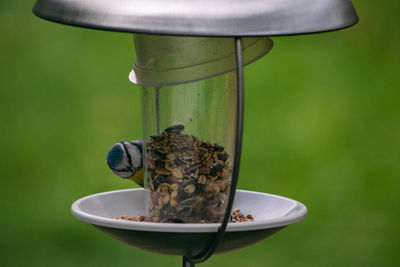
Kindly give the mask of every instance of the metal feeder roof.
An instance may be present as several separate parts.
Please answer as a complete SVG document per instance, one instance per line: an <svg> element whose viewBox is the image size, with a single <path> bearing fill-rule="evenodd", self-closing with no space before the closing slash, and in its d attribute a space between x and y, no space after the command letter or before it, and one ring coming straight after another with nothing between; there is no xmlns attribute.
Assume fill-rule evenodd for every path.
<svg viewBox="0 0 400 267"><path fill-rule="evenodd" d="M350 0L215 0L37 0L33 10L36 15L45 19L61 23L84 27L115 31L173 35L200 36L266 36L289 35L329 31L348 27L358 22L358 17Z"/></svg>

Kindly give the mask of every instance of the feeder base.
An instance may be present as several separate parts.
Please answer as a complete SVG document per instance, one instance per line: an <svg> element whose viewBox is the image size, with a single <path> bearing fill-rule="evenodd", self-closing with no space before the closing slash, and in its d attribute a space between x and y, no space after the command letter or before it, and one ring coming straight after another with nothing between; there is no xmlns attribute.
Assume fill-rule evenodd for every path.
<svg viewBox="0 0 400 267"><path fill-rule="evenodd" d="M212 239L216 233L220 224L216 223L207 223L191 224L139 222L111 219L113 217L119 217L123 215L136 216L145 213L145 189L131 189L106 192L85 197L76 201L72 206L72 215L78 219L91 224L113 238L131 246L151 252L167 255L179 256L192 255L201 251ZM274 195L249 191L237 190L233 207L235 209L239 209L245 214L252 214L255 221L245 222L229 223L223 239L215 253L225 253L252 245L276 233L289 225L304 219L307 213L306 206L294 200Z"/></svg>

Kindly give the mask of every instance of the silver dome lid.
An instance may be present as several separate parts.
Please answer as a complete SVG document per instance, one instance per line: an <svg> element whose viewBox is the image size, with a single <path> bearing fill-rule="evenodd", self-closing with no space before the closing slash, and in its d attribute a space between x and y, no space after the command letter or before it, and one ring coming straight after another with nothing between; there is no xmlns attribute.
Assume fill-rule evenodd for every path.
<svg viewBox="0 0 400 267"><path fill-rule="evenodd" d="M350 0L200 0L37 0L33 10L36 15L45 19L61 23L84 27L115 31L175 35L198 36L266 36L289 35L329 31L348 27L358 22L358 17Z"/></svg>

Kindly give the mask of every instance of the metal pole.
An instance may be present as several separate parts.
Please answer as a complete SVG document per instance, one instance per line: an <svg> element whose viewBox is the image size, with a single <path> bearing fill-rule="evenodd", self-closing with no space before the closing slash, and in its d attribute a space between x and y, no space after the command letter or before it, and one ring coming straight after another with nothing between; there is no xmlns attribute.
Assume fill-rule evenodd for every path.
<svg viewBox="0 0 400 267"><path fill-rule="evenodd" d="M186 267L195 267L195 263L193 263L185 259L187 258L183 257L183 265L181 266Z"/></svg>
<svg viewBox="0 0 400 267"><path fill-rule="evenodd" d="M237 68L237 84L238 88L237 93L237 115L236 126L235 155L233 168L232 175L232 182L231 184L229 198L224 218L215 237L211 241L209 245L202 250L199 254L192 256L184 257L183 262L200 263L206 261L212 255L225 234L226 228L230 218L234 198L237 185L240 163L241 150L242 146L243 125L244 105L244 91L243 68L242 50L241 37L235 37L236 58ZM193 265L184 265L184 267L191 266L195 266Z"/></svg>
<svg viewBox="0 0 400 267"><path fill-rule="evenodd" d="M159 134L161 133L160 118L160 114L159 97L159 92L161 88L162 87L155 87L155 100L156 116L156 122L157 134Z"/></svg>

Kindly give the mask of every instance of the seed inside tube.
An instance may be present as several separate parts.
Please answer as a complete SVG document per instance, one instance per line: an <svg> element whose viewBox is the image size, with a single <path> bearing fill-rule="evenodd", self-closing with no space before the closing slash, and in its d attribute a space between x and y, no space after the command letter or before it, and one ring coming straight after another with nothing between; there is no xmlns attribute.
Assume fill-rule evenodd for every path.
<svg viewBox="0 0 400 267"><path fill-rule="evenodd" d="M193 223L207 223L220 222L225 211L228 192L227 185L230 179L231 169L228 160L229 156L224 147L215 143L201 141L195 136L188 134L181 134L184 129L184 125L175 125L168 128L163 132L148 139L146 143L147 178L148 190L159 192L151 195L153 199L148 207L150 210L149 221L173 222L170 218L184 222Z"/></svg>
<svg viewBox="0 0 400 267"><path fill-rule="evenodd" d="M185 190L186 193L190 194L194 193L194 192L196 189L195 185L191 184L191 185L186 186L184 190Z"/></svg>
<svg viewBox="0 0 400 267"><path fill-rule="evenodd" d="M171 170L173 175L177 178L183 178L183 175L181 171L177 168L174 168Z"/></svg>
<svg viewBox="0 0 400 267"><path fill-rule="evenodd" d="M198 180L198 183L202 184L206 184L206 177L203 175L201 175Z"/></svg>

